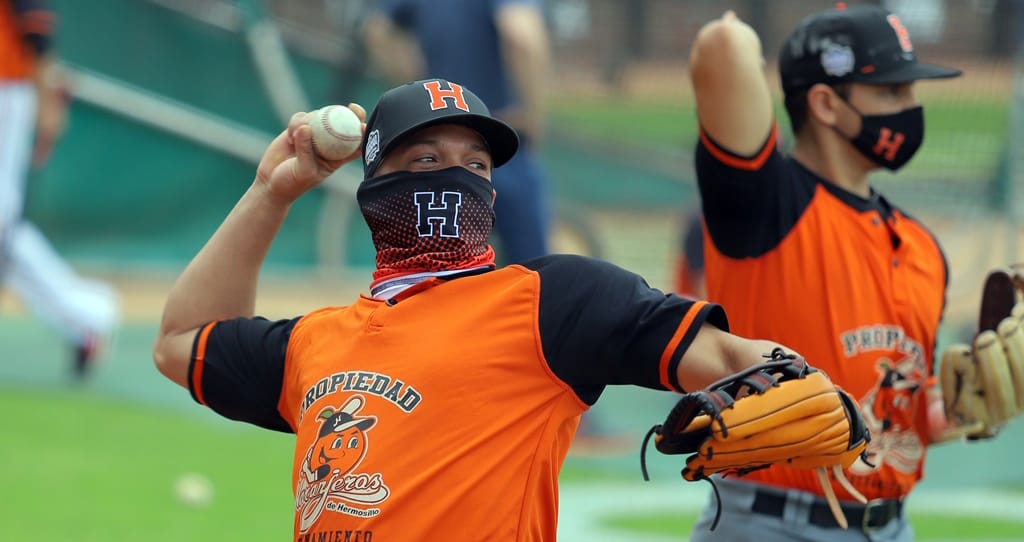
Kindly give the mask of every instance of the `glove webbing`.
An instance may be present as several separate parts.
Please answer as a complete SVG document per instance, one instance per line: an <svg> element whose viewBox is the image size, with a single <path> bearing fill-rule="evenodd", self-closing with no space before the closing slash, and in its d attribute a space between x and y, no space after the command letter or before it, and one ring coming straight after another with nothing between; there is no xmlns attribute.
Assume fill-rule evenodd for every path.
<svg viewBox="0 0 1024 542"><path fill-rule="evenodd" d="M704 404L693 402L681 406L677 403L668 418L680 421L693 419L693 410L703 411L714 418L719 424L723 436L728 436L728 430L721 417L721 410L731 407L743 386L754 393L760 394L779 384L779 380L766 371L770 369L781 368L788 376L797 378L807 375L807 366L795 367L790 360L797 359L796 354L786 354L782 348L776 346L770 353L762 355L772 360L756 366L750 367L740 372L720 379L705 388L708 392ZM641 446L640 459L643 481L650 481L646 465L646 450L650 439L654 434L664 435L662 424L656 424L646 433ZM697 479L706 481L711 485L716 501L716 514L709 530L714 531L719 521L722 508L720 494L712 478L704 475L702 466L697 472ZM746 467L736 470L736 474L740 476L771 466L767 465ZM686 446L677 445L679 449L671 453L686 453L693 450ZM674 427L670 433L674 435L679 433L684 427Z"/></svg>
<svg viewBox="0 0 1024 542"><path fill-rule="evenodd" d="M694 402L683 405L677 404L667 418L679 421L693 419L693 409L702 410L712 416L719 423L723 436L728 436L728 429L723 422L720 411L733 405L736 396L744 385L759 395L770 388L778 385L778 380L765 371L769 369L782 368L793 377L803 376L807 371L806 365L797 370L789 360L798 358L795 354L787 354L777 346L770 353L762 355L772 360L718 380L705 388L709 392L707 396L712 404L698 404ZM642 474L645 481L649 481L646 466L646 448L651 437L655 434L661 435L665 433L663 424L655 424L646 434L643 440L640 455ZM670 453L687 453L699 447L699 442L695 446L679 445L680 450L671 450ZM683 428L675 427L668 434L676 435Z"/></svg>

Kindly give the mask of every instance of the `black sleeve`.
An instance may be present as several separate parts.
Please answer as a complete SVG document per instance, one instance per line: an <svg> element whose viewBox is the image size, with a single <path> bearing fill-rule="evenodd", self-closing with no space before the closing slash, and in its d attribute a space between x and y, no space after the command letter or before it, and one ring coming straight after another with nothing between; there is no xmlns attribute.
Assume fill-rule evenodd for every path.
<svg viewBox="0 0 1024 542"><path fill-rule="evenodd" d="M240 318L209 324L198 333L193 346L193 355L189 370L189 388L193 399L227 418L282 432L293 432L293 428L281 417L278 407L283 380L287 347L292 330L299 319L272 321L261 318Z"/></svg>
<svg viewBox="0 0 1024 542"><path fill-rule="evenodd" d="M55 21L55 15L49 0L13 0L14 9L23 35L26 42L37 56L45 54L51 47Z"/></svg>
<svg viewBox="0 0 1024 542"><path fill-rule="evenodd" d="M593 405L606 385L631 384L653 389L682 391L675 377L676 367L704 321L724 329L729 328L723 309L716 305L696 302L652 288L640 276L607 262L579 256L555 255L532 260L525 265L539 273L540 279L539 325L543 352L553 372L573 388L583 401Z"/></svg>
<svg viewBox="0 0 1024 542"><path fill-rule="evenodd" d="M724 255L736 259L761 256L776 247L792 229L811 202L816 184L812 176L802 175L794 161L785 157L776 147L776 127L759 152L750 157L736 155L721 147L702 132L696 149L695 166L706 226L715 247Z"/></svg>

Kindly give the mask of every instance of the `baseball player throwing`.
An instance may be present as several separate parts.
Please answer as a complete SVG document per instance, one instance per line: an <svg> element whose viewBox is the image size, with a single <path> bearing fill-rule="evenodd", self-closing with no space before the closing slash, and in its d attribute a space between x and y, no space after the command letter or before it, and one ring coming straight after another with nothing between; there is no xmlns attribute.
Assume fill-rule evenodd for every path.
<svg viewBox="0 0 1024 542"><path fill-rule="evenodd" d="M382 96L367 121L362 147L364 174L357 198L377 249L376 268L368 292L348 305L324 308L293 318L275 321L253 316L259 266L292 203L349 159L331 162L313 155L310 130L300 112L268 148L249 189L177 281L169 295L153 352L158 368L200 403L229 418L296 435L293 475L295 540L554 540L557 530L558 475L580 418L608 385L626 384L691 393L671 424L658 427L660 450L688 454L688 479L702 479L714 472L742 472L786 459L757 450L743 452L735 463L707 458L705 443L724 441L734 450L742 447L741 435L774 435L779 428L769 421L754 429L743 417L781 410L804 446L801 467L845 467L863 450L866 437L856 405L791 351L774 342L746 339L730 334L722 307L658 292L638 276L613 265L579 256L549 256L497 269L487 239L494 221L491 171L507 162L518 149L517 133L494 117L475 94L455 82L430 78L396 87ZM827 412L833 439L814 447L819 429L796 422ZM794 385L818 399L791 409ZM737 417L718 409L734 402Z"/></svg>

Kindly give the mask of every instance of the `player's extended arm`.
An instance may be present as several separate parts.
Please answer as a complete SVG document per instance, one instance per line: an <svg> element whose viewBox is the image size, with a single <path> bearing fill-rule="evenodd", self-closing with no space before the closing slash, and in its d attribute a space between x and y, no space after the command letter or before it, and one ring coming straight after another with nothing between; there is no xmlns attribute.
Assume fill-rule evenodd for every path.
<svg viewBox="0 0 1024 542"><path fill-rule="evenodd" d="M336 169L359 156L358 150L344 160L327 161L314 155L311 130L306 121L306 113L296 113L287 127L268 147L258 167L254 181L217 230L178 278L167 298L159 331L153 346L153 355L157 368L171 380L187 388L187 376L194 337L199 328L208 322L224 319L253 316L259 272L273 239L279 230L293 202L306 192L318 185ZM363 121L367 115L361 106L352 104L352 108Z"/></svg>
<svg viewBox="0 0 1024 542"><path fill-rule="evenodd" d="M542 138L547 102L546 92L552 67L550 45L543 16L538 6L531 3L505 3L496 11L495 22L506 63L519 100L519 111L510 112L511 117L506 119L529 141L535 143Z"/></svg>
<svg viewBox="0 0 1024 542"><path fill-rule="evenodd" d="M421 52L413 36L397 26L386 15L376 12L370 12L364 24L364 39L371 62L384 78L392 84L397 85L422 78L425 70Z"/></svg>
<svg viewBox="0 0 1024 542"><path fill-rule="evenodd" d="M796 353L791 349L772 341L749 339L731 334L705 322L700 329L689 346L677 368L677 379L685 391L694 391L704 388L720 379L765 361L765 356L777 348L781 348L787 353Z"/></svg>
<svg viewBox="0 0 1024 542"><path fill-rule="evenodd" d="M63 82L56 54L51 52L44 55L37 60L33 78L37 91L38 103L36 124L35 141L32 158L33 165L37 167L43 166L49 158L55 144L63 134L66 129L68 101L66 89Z"/></svg>
<svg viewBox="0 0 1024 542"><path fill-rule="evenodd" d="M764 71L764 60L760 39L751 27L737 18L730 10L722 17L706 24L699 32L691 50L689 68L696 99L698 119L705 133L724 148L741 156L753 156L766 141L773 127L774 117L771 94Z"/></svg>

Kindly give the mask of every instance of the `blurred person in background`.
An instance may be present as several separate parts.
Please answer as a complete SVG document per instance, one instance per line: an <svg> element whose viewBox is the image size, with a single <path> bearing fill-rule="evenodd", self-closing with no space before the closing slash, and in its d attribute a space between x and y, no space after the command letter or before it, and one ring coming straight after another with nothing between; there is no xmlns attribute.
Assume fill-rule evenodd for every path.
<svg viewBox="0 0 1024 542"><path fill-rule="evenodd" d="M694 299L706 299L706 293L704 271L704 247L703 220L699 208L688 212L683 215L679 232L677 250L672 269L674 291L679 295Z"/></svg>
<svg viewBox="0 0 1024 542"><path fill-rule="evenodd" d="M67 114L67 96L58 68L53 43L56 16L48 0L0 0L0 280L20 298L35 315L53 327L69 341L72 353L71 370L76 379L85 376L96 360L119 319L119 305L116 294L109 285L79 276L60 256L36 227L23 218L23 214L30 168L45 165L56 142L64 131Z"/></svg>
<svg viewBox="0 0 1024 542"><path fill-rule="evenodd" d="M850 522L850 530L839 529L813 476L779 466L750 473L745 479L721 479L722 520L715 532L708 531L716 509L712 501L692 532L692 540L831 541L910 541L915 536L904 511L904 500L923 476L926 447L959 435L948 426L934 372L936 339L945 304L948 273L944 255L932 232L872 188L868 174L880 168L895 171L909 161L924 140L923 112L914 90L914 81L955 77L961 71L917 62L910 36L898 16L876 5L840 5L805 18L782 45L779 66L786 108L795 138L793 151L785 156L777 144L777 128L759 35L731 11L702 27L692 48L689 67L696 98L700 135L696 151L696 168L707 237L705 261L707 295L730 311L733 332L770 338L794 346L819 365L862 405L873 438L867 449L870 463L858 461L850 470L852 485L871 501L866 506L855 502L844 488L832 482ZM773 316L772 309L790 307Z"/></svg>
<svg viewBox="0 0 1024 542"><path fill-rule="evenodd" d="M553 70L549 37L540 0L377 0L366 19L364 31L371 60L388 82L395 85L430 76L456 81L477 93L498 117L516 129L521 140L520 150L511 161L493 172L493 184L500 195L495 202L499 260L509 263L523 262L549 253L551 211L547 173L537 151L543 143L547 104L547 90ZM581 422L573 454L588 455L618 454L625 451L630 442L627 435L612 434L591 412Z"/></svg>
<svg viewBox="0 0 1024 542"><path fill-rule="evenodd" d="M342 52L331 95L342 103L360 95L364 84L368 80L369 64L367 60L368 53L364 34L366 16L372 7L372 0L325 0L326 13L342 41Z"/></svg>

